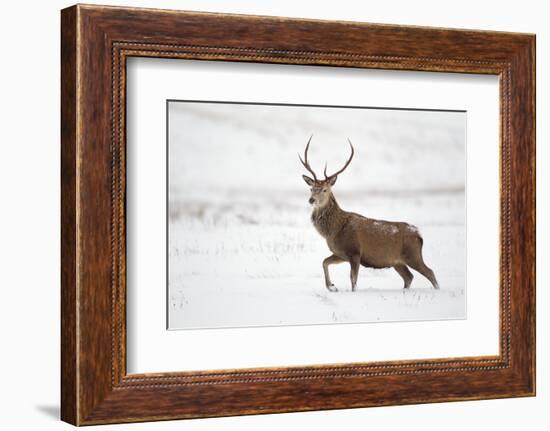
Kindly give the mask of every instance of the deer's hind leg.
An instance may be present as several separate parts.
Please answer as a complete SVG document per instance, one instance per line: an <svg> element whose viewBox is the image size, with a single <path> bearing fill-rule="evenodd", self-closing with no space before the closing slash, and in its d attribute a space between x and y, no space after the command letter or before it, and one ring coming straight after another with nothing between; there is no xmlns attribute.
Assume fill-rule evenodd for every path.
<svg viewBox="0 0 550 431"><path fill-rule="evenodd" d="M344 260L334 254L324 259L323 263L323 267L325 279L325 283L326 287L329 291L334 292L338 290L334 287L334 285L331 281L329 271L328 269L329 265L344 262Z"/></svg>
<svg viewBox="0 0 550 431"><path fill-rule="evenodd" d="M407 262L408 266L417 271L425 277L430 281L434 289L440 289L434 273L424 262L421 255L420 257Z"/></svg>
<svg viewBox="0 0 550 431"><path fill-rule="evenodd" d="M403 279L404 281L404 289L408 289L410 286L414 277L413 275L406 265L402 264L399 264L394 266L394 268Z"/></svg>
<svg viewBox="0 0 550 431"><path fill-rule="evenodd" d="M424 263L422 253L422 249L423 241L421 237L417 237L414 241L410 242L406 248L405 252L405 256L404 263L413 269L417 271L425 277L430 281L434 289L439 289L439 286L433 271Z"/></svg>

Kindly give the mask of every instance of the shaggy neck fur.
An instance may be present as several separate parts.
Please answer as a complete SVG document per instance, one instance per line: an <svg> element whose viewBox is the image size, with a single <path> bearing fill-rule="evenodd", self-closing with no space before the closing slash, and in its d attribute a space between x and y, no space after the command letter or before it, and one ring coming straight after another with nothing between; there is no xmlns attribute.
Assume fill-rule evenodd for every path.
<svg viewBox="0 0 550 431"><path fill-rule="evenodd" d="M311 218L313 224L319 233L325 238L329 238L337 234L341 229L345 221L345 217L343 217L345 213L339 206L333 194L331 192L327 204L324 206L319 208L315 208L312 213Z"/></svg>

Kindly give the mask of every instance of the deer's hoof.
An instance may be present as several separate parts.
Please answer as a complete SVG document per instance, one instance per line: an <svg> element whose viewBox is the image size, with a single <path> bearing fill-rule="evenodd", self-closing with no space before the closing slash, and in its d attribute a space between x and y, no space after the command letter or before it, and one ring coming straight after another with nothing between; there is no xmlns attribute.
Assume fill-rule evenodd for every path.
<svg viewBox="0 0 550 431"><path fill-rule="evenodd" d="M338 291L337 288L335 288L334 284L331 284L326 286L327 290L329 290L331 292L336 292Z"/></svg>

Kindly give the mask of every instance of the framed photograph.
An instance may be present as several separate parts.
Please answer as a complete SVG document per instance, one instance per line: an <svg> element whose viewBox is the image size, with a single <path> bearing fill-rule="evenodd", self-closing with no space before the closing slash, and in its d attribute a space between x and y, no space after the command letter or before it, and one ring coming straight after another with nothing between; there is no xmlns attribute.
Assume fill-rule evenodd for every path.
<svg viewBox="0 0 550 431"><path fill-rule="evenodd" d="M375 322L388 321L466 319L465 187L466 111L267 104L168 100L168 329L187 329ZM345 202L356 211L367 210L368 214L412 221L423 226L375 219L342 209ZM312 157L320 152L331 162L331 171L314 171ZM371 271L362 284L358 277L360 267L379 270L391 268L395 271ZM333 282L330 273L341 263L346 263ZM425 262L424 256L438 268L438 277ZM414 277L410 268L422 276L411 289ZM310 129L319 132L314 138L304 139ZM354 144L341 135L343 131L354 136ZM303 157L295 154L305 146ZM436 293L440 282L446 287Z"/></svg>
<svg viewBox="0 0 550 431"><path fill-rule="evenodd" d="M62 349L61 416L68 423L83 425L527 396L535 395L535 35L523 34L81 5L62 10L62 152Z"/></svg>

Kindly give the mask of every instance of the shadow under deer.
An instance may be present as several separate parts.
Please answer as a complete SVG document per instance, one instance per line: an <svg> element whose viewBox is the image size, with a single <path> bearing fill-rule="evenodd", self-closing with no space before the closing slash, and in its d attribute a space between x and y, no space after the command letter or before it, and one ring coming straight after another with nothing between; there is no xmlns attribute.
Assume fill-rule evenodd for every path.
<svg viewBox="0 0 550 431"><path fill-rule="evenodd" d="M305 148L304 159L299 156L301 163L313 178L303 174L303 179L311 189L309 201L313 208L311 216L312 223L321 236L325 239L332 255L323 260L323 266L326 288L330 291L337 291L330 279L329 266L336 263L349 262L351 269L350 274L352 291L356 290L359 269L361 265L368 268L393 268L404 280L404 289L410 288L413 276L409 268L414 269L427 278L435 289L440 289L433 271L424 262L422 255L423 239L417 227L407 223L372 219L341 209L332 191L338 177L350 164L354 155L354 148L350 140L351 155L342 168L332 175L328 175L326 164L324 171L324 179L318 179L308 160L308 152L312 137L310 137Z"/></svg>

